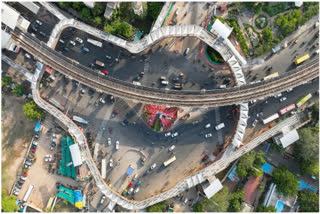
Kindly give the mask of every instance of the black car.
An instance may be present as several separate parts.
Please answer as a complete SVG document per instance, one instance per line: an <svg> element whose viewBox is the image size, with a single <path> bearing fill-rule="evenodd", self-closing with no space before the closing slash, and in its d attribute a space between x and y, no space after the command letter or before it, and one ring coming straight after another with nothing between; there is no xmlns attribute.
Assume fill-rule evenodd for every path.
<svg viewBox="0 0 320 214"><path fill-rule="evenodd" d="M31 27L31 28L34 32L38 32L38 29L34 26Z"/></svg>

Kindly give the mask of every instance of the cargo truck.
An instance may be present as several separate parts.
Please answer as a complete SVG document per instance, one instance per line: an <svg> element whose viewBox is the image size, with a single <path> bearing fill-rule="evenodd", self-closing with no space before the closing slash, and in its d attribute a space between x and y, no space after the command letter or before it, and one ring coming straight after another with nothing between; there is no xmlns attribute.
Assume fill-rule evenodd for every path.
<svg viewBox="0 0 320 214"><path fill-rule="evenodd" d="M96 65L103 67L106 65L102 62L97 60L96 60Z"/></svg>

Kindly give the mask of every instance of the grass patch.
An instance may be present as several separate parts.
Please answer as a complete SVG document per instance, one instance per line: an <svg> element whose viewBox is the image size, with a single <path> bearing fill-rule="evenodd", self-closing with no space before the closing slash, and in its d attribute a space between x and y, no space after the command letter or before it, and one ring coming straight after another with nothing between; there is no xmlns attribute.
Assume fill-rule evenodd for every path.
<svg viewBox="0 0 320 214"><path fill-rule="evenodd" d="M212 61L219 63L223 63L224 61L224 60L220 54L218 53L220 52L218 52L211 47L209 46L208 45L207 50L208 56L210 57Z"/></svg>

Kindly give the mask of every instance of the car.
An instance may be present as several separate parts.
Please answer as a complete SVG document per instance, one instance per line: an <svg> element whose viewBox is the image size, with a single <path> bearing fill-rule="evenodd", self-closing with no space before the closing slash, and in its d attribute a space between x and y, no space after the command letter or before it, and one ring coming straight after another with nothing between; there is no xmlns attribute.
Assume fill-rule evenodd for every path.
<svg viewBox="0 0 320 214"><path fill-rule="evenodd" d="M75 40L81 44L83 43L83 40L78 37L76 37Z"/></svg>
<svg viewBox="0 0 320 214"><path fill-rule="evenodd" d="M138 176L138 174L135 174L132 179L133 181L137 180Z"/></svg>
<svg viewBox="0 0 320 214"><path fill-rule="evenodd" d="M128 194L131 194L133 191L134 190L132 186L128 191Z"/></svg>
<svg viewBox="0 0 320 214"><path fill-rule="evenodd" d="M30 165L25 164L24 168L26 169L30 169Z"/></svg>
<svg viewBox="0 0 320 214"><path fill-rule="evenodd" d="M77 44L73 41L69 41L70 44L74 46Z"/></svg>
<svg viewBox="0 0 320 214"><path fill-rule="evenodd" d="M164 80L162 80L161 83L163 85L168 85L170 83L168 81Z"/></svg>
<svg viewBox="0 0 320 214"><path fill-rule="evenodd" d="M188 201L188 198L185 198L182 202L186 205Z"/></svg>
<svg viewBox="0 0 320 214"><path fill-rule="evenodd" d="M175 149L175 145L173 145L168 149L170 153L172 151Z"/></svg>
<svg viewBox="0 0 320 214"><path fill-rule="evenodd" d="M184 53L184 56L187 56L189 52L190 48L187 48Z"/></svg>
<svg viewBox="0 0 320 214"><path fill-rule="evenodd" d="M217 131L225 127L224 123L222 123L218 125L214 128L217 130Z"/></svg>
<svg viewBox="0 0 320 214"><path fill-rule="evenodd" d="M51 152L52 151L56 148L52 146L50 148Z"/></svg>
<svg viewBox="0 0 320 214"><path fill-rule="evenodd" d="M85 90L84 89L80 89L80 96L84 96L85 92Z"/></svg>
<svg viewBox="0 0 320 214"><path fill-rule="evenodd" d="M89 88L88 93L91 97L95 92L95 90L91 88Z"/></svg>
<svg viewBox="0 0 320 214"><path fill-rule="evenodd" d="M138 186L134 191L133 193L135 194L139 192L140 188Z"/></svg>
<svg viewBox="0 0 320 214"><path fill-rule="evenodd" d="M113 161L114 160L110 159L109 164L110 167L113 167Z"/></svg>
<svg viewBox="0 0 320 214"><path fill-rule="evenodd" d="M282 94L280 92L278 95L277 93L274 97L274 98L278 98L282 96Z"/></svg>
<svg viewBox="0 0 320 214"><path fill-rule="evenodd" d="M32 163L33 162L28 161L25 162L26 165L30 165L31 167Z"/></svg>
<svg viewBox="0 0 320 214"><path fill-rule="evenodd" d="M289 92L293 91L293 88L290 88L285 91Z"/></svg>
<svg viewBox="0 0 320 214"><path fill-rule="evenodd" d="M109 73L108 71L104 70L102 70L102 73L106 75L110 74Z"/></svg>
<svg viewBox="0 0 320 214"><path fill-rule="evenodd" d="M117 151L119 148L119 141L117 139L116 144L116 146L115 147Z"/></svg>
<svg viewBox="0 0 320 214"><path fill-rule="evenodd" d="M65 43L64 40L60 39L59 42L63 44Z"/></svg>
<svg viewBox="0 0 320 214"><path fill-rule="evenodd" d="M255 127L257 125L258 121L259 120L255 119L252 124L252 127Z"/></svg>
<svg viewBox="0 0 320 214"><path fill-rule="evenodd" d="M105 56L105 57L110 60L112 59L112 57L108 55Z"/></svg>
<svg viewBox="0 0 320 214"><path fill-rule="evenodd" d="M205 155L202 159L203 162L207 160L209 157L208 155Z"/></svg>
<svg viewBox="0 0 320 214"><path fill-rule="evenodd" d="M283 101L287 100L287 97L282 97L280 100L280 102L285 102Z"/></svg>
<svg viewBox="0 0 320 214"><path fill-rule="evenodd" d="M34 148L33 147L31 151L34 153L36 152L36 149Z"/></svg>
<svg viewBox="0 0 320 214"><path fill-rule="evenodd" d="M257 114L257 116L258 118L263 116L263 112L261 112Z"/></svg>
<svg viewBox="0 0 320 214"><path fill-rule="evenodd" d="M82 47L82 50L86 52L89 52L89 49L85 47Z"/></svg>
<svg viewBox="0 0 320 214"><path fill-rule="evenodd" d="M136 81L140 81L142 78L140 75L136 77L135 80Z"/></svg>
<svg viewBox="0 0 320 214"><path fill-rule="evenodd" d="M65 47L62 49L67 52L71 51L70 50L69 48Z"/></svg>
<svg viewBox="0 0 320 214"><path fill-rule="evenodd" d="M161 75L160 80L166 80L166 77L162 76Z"/></svg>
<svg viewBox="0 0 320 214"><path fill-rule="evenodd" d="M211 126L211 124L209 123L205 125L205 128L210 128Z"/></svg>
<svg viewBox="0 0 320 214"><path fill-rule="evenodd" d="M250 104L254 104L257 100L252 100L251 99Z"/></svg>
<svg viewBox="0 0 320 214"><path fill-rule="evenodd" d="M123 197L124 196L127 194L128 190L126 189L124 189L122 193Z"/></svg>
<svg viewBox="0 0 320 214"><path fill-rule="evenodd" d="M211 138L212 137L212 133L207 133L209 134L205 134L205 138Z"/></svg>
<svg viewBox="0 0 320 214"><path fill-rule="evenodd" d="M167 132L166 134L165 132L165 137L167 137L171 136L171 132Z"/></svg>
<svg viewBox="0 0 320 214"><path fill-rule="evenodd" d="M130 182L128 186L128 187L132 187L133 186L133 182Z"/></svg>
<svg viewBox="0 0 320 214"><path fill-rule="evenodd" d="M33 145L37 145L36 146L39 144L37 143L39 142L35 141L34 140Z"/></svg>
<svg viewBox="0 0 320 214"><path fill-rule="evenodd" d="M35 32L39 31L38 30L35 26L32 26L31 29Z"/></svg>
<svg viewBox="0 0 320 214"><path fill-rule="evenodd" d="M28 53L26 53L25 56L26 58L31 59L31 55Z"/></svg>
<svg viewBox="0 0 320 214"><path fill-rule="evenodd" d="M172 134L171 137L173 138L178 136L178 132L176 132Z"/></svg>
<svg viewBox="0 0 320 214"><path fill-rule="evenodd" d="M112 145L111 144L111 138L108 138L107 141L108 146Z"/></svg>
<svg viewBox="0 0 320 214"><path fill-rule="evenodd" d="M42 22L38 20L36 20L36 24L37 24L41 26L42 24Z"/></svg>
<svg viewBox="0 0 320 214"><path fill-rule="evenodd" d="M104 194L101 198L99 203L100 205L104 203L106 196Z"/></svg>
<svg viewBox="0 0 320 214"><path fill-rule="evenodd" d="M21 175L20 179L25 181L27 178L28 177L22 176Z"/></svg>
<svg viewBox="0 0 320 214"><path fill-rule="evenodd" d="M37 139L39 138L39 134L37 133L33 136Z"/></svg>
<svg viewBox="0 0 320 214"><path fill-rule="evenodd" d="M40 35L44 37L48 36L45 34L47 33L45 33L41 31L40 30Z"/></svg>
<svg viewBox="0 0 320 214"><path fill-rule="evenodd" d="M153 169L157 166L155 162L150 168L151 171Z"/></svg>

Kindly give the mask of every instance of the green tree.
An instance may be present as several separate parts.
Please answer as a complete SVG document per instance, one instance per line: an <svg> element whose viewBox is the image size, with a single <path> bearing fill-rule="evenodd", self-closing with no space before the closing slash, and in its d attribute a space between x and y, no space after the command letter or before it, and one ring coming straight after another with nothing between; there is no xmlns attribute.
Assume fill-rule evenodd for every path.
<svg viewBox="0 0 320 214"><path fill-rule="evenodd" d="M312 119L315 121L319 121L319 103L317 100L317 103L316 101L312 107Z"/></svg>
<svg viewBox="0 0 320 214"><path fill-rule="evenodd" d="M73 1L72 6L75 10L80 11L84 6L85 5L81 2L74 2Z"/></svg>
<svg viewBox="0 0 320 214"><path fill-rule="evenodd" d="M197 202L192 208L193 212L205 212L205 210L203 208L201 203L199 202Z"/></svg>
<svg viewBox="0 0 320 214"><path fill-rule="evenodd" d="M18 206L16 204L16 197L14 195L8 196L7 197L6 192L3 188L2 190L2 201L1 199L2 203L1 203L2 205L1 210L4 212L16 212L18 210Z"/></svg>
<svg viewBox="0 0 320 214"><path fill-rule="evenodd" d="M31 101L29 102L24 105L23 106L23 110L25 115L29 121L34 121L38 119L40 119L44 117L44 114L41 109L40 110L34 101Z"/></svg>
<svg viewBox="0 0 320 214"><path fill-rule="evenodd" d="M16 95L17 96L22 96L24 94L25 90L23 86L18 84L16 84L12 91L12 93Z"/></svg>
<svg viewBox="0 0 320 214"><path fill-rule="evenodd" d="M317 176L315 177L319 178L319 161L317 160L310 161L300 160L299 162L300 170L302 175L306 175L307 174Z"/></svg>
<svg viewBox="0 0 320 214"><path fill-rule="evenodd" d="M275 207L271 206L266 207L264 206L262 205L264 204L260 204L257 208L258 209L255 211L259 212L276 212L276 211Z"/></svg>
<svg viewBox="0 0 320 214"><path fill-rule="evenodd" d="M265 183L263 182L261 182L258 187L258 190L261 192L263 192L265 188Z"/></svg>
<svg viewBox="0 0 320 214"><path fill-rule="evenodd" d="M83 8L82 9L80 13L80 15L83 19L87 20L90 20L91 18L91 14L89 9L85 7Z"/></svg>
<svg viewBox="0 0 320 214"><path fill-rule="evenodd" d="M297 190L299 185L298 180L299 180L297 176L290 172L286 166L281 166L283 167L278 168L273 171L273 181L277 186L277 190L283 194L285 196L293 196L297 195Z"/></svg>
<svg viewBox="0 0 320 214"><path fill-rule="evenodd" d="M265 153L263 151L259 150L256 154L255 156L255 160L254 163L256 166L260 166L266 163L265 157Z"/></svg>
<svg viewBox="0 0 320 214"><path fill-rule="evenodd" d="M245 154L240 158L239 163L237 167L236 172L241 176L246 176L248 171L251 167L253 164L255 160L255 151L251 150L251 151Z"/></svg>
<svg viewBox="0 0 320 214"><path fill-rule="evenodd" d="M99 17L95 17L93 20L93 25L96 27L100 25L101 25L102 21L103 20Z"/></svg>
<svg viewBox="0 0 320 214"><path fill-rule="evenodd" d="M244 190L239 190L241 191L238 191L232 194L232 197L230 201L230 208L229 206L230 211L235 212L240 212L241 210L241 201L243 200L244 196Z"/></svg>
<svg viewBox="0 0 320 214"><path fill-rule="evenodd" d="M308 128L304 128L299 131L299 133L300 139L296 142L295 147L295 149L298 160L310 161L311 162L314 160L318 160L319 158L319 133L315 130L309 127Z"/></svg>
<svg viewBox="0 0 320 214"><path fill-rule="evenodd" d="M109 34L112 34L114 31L114 29L112 25L109 25L106 21L103 29L105 30L103 31Z"/></svg>
<svg viewBox="0 0 320 214"><path fill-rule="evenodd" d="M304 190L300 192L299 193L298 198L298 202L300 206L300 212L319 212L319 195L314 192L313 192L309 190Z"/></svg>
<svg viewBox="0 0 320 214"><path fill-rule="evenodd" d="M259 14L262 10L262 6L260 2L258 5L254 6L254 12L255 14Z"/></svg>
<svg viewBox="0 0 320 214"><path fill-rule="evenodd" d="M151 206L150 206L146 208L147 212L164 212L167 207L167 205L166 201L161 201L163 202L160 202Z"/></svg>
<svg viewBox="0 0 320 214"><path fill-rule="evenodd" d="M97 2L96 1L94 8L91 10L94 17L99 16L102 14L103 14L103 8L101 4Z"/></svg>
<svg viewBox="0 0 320 214"><path fill-rule="evenodd" d="M63 9L69 8L71 6L71 2L58 2L58 6Z"/></svg>
<svg viewBox="0 0 320 214"><path fill-rule="evenodd" d="M263 171L261 167L257 166L252 166L250 170L249 169L249 173L257 178L263 175Z"/></svg>
<svg viewBox="0 0 320 214"><path fill-rule="evenodd" d="M112 27L113 25L114 32L115 34L119 34L127 38L130 38L132 35L132 29L128 23L118 21L114 21L116 22L113 22Z"/></svg>
<svg viewBox="0 0 320 214"><path fill-rule="evenodd" d="M12 78L7 76L3 76L2 79L2 87L9 86L13 83Z"/></svg>
<svg viewBox="0 0 320 214"><path fill-rule="evenodd" d="M265 28L262 30L263 39L268 43L270 43L273 39L273 34L272 30L269 26Z"/></svg>
<svg viewBox="0 0 320 214"><path fill-rule="evenodd" d="M252 9L254 6L255 2L246 2L244 3L245 5L248 9Z"/></svg>
<svg viewBox="0 0 320 214"><path fill-rule="evenodd" d="M226 212L228 208L230 203L229 202L231 198L231 195L227 186L224 186L219 192L209 199L205 199L202 201L201 202L203 209L207 212Z"/></svg>
<svg viewBox="0 0 320 214"><path fill-rule="evenodd" d="M163 3L161 2L148 2L148 15L154 19L157 19L158 15L159 15L162 8Z"/></svg>

